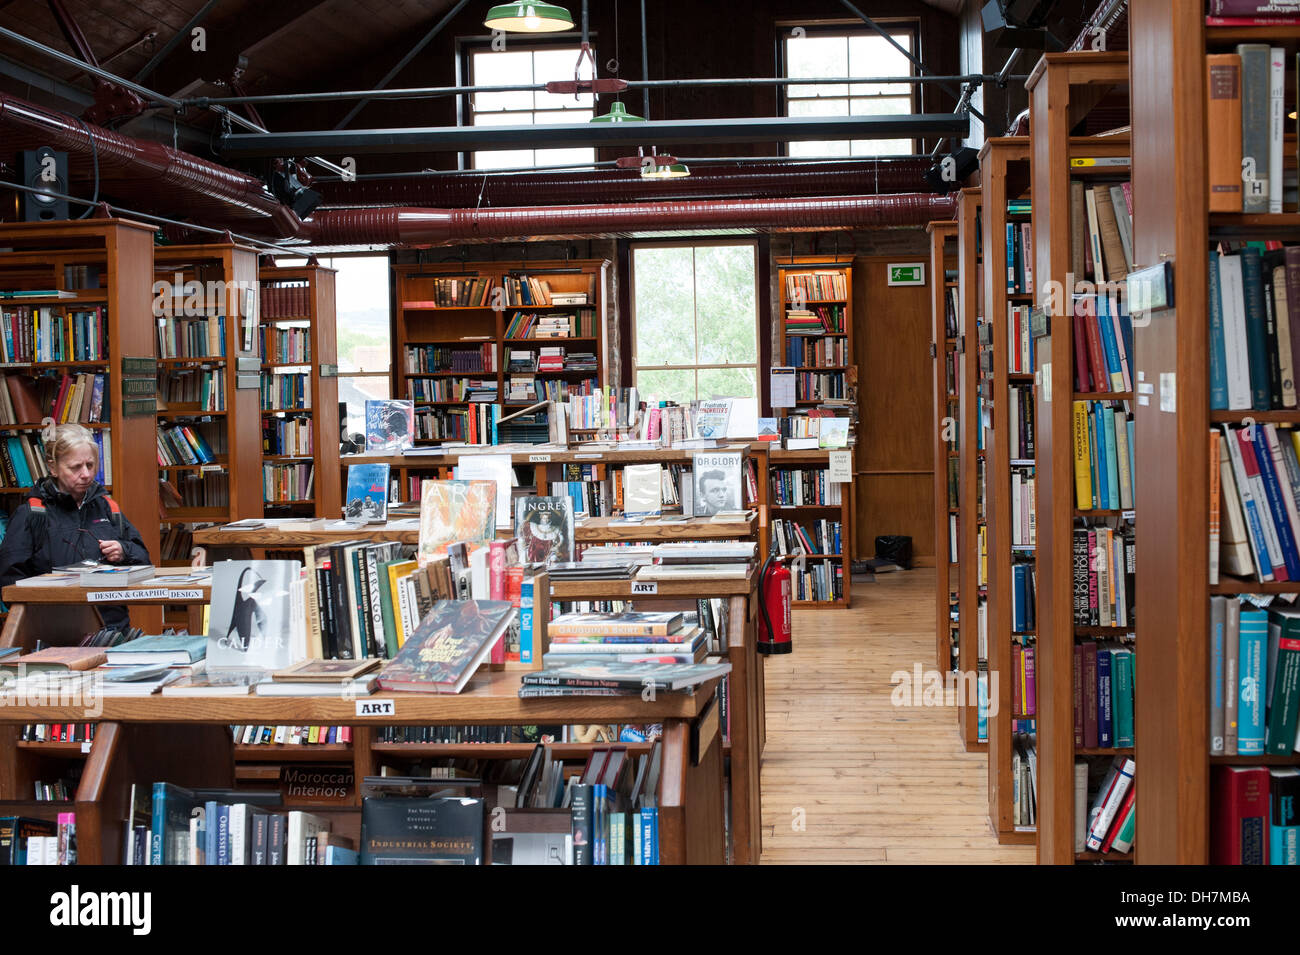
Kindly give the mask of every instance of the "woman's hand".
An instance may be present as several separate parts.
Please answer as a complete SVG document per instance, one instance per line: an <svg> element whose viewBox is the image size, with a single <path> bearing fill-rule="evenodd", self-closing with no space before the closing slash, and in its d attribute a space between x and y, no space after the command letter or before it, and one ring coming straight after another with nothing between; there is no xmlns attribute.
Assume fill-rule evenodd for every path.
<svg viewBox="0 0 1300 955"><path fill-rule="evenodd" d="M122 561L124 556L124 550L121 542L114 540L100 540L99 545L102 556L110 563L118 563Z"/></svg>

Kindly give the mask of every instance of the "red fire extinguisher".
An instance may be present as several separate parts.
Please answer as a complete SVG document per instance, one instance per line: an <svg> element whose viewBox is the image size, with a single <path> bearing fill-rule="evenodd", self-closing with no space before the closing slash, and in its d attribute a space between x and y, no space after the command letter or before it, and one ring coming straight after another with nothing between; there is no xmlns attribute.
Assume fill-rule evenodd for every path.
<svg viewBox="0 0 1300 955"><path fill-rule="evenodd" d="M791 574L776 554L769 554L760 571L758 638L756 644L757 651L764 654L783 654L792 652L791 599Z"/></svg>

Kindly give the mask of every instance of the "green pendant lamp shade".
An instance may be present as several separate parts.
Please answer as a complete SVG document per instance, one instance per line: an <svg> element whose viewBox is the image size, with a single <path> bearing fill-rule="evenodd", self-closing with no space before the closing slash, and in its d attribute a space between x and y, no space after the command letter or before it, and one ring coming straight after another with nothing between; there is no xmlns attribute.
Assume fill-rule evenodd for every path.
<svg viewBox="0 0 1300 955"><path fill-rule="evenodd" d="M689 177L690 173L686 164L678 162L668 165L656 166L653 171L643 169L641 178L656 179L668 179Z"/></svg>
<svg viewBox="0 0 1300 955"><path fill-rule="evenodd" d="M522 33L554 32L571 29L574 24L571 16L566 9L560 6L546 3L517 2L496 5L489 10L484 24L488 29Z"/></svg>
<svg viewBox="0 0 1300 955"><path fill-rule="evenodd" d="M588 122L595 123L643 122L644 118L628 112L622 102L617 100L611 103L607 113L594 117Z"/></svg>

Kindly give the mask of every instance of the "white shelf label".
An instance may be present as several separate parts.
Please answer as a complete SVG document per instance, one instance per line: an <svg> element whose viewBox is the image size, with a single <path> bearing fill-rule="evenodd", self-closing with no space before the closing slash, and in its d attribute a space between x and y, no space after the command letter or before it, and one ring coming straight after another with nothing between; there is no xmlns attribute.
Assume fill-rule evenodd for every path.
<svg viewBox="0 0 1300 955"><path fill-rule="evenodd" d="M633 581L631 584L631 591L633 595L655 595L658 591L658 581Z"/></svg>
<svg viewBox="0 0 1300 955"><path fill-rule="evenodd" d="M848 483L852 481L851 464L851 453L847 451L833 451L829 452L829 473L828 480L832 483Z"/></svg>
<svg viewBox="0 0 1300 955"><path fill-rule="evenodd" d="M371 717L396 717L395 700L373 700L357 699L355 703L355 715Z"/></svg>
<svg viewBox="0 0 1300 955"><path fill-rule="evenodd" d="M528 459L530 463L547 463L551 461L551 454L530 454Z"/></svg>
<svg viewBox="0 0 1300 955"><path fill-rule="evenodd" d="M91 741L83 741L81 744L81 753L86 754L90 753L92 745Z"/></svg>
<svg viewBox="0 0 1300 955"><path fill-rule="evenodd" d="M574 459L599 459L603 457L603 453L599 452L587 452L583 453L574 453Z"/></svg>
<svg viewBox="0 0 1300 955"><path fill-rule="evenodd" d="M121 590L107 590L91 591L87 593L87 602L119 602L133 600L145 600L166 598L172 596L172 592L166 588L149 588L138 590L129 591Z"/></svg>

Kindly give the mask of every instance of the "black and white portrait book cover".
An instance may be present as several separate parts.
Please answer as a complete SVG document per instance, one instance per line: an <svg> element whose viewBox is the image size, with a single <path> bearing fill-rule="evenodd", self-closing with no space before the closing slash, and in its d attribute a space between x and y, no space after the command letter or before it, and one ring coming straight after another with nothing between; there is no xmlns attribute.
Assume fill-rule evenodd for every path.
<svg viewBox="0 0 1300 955"><path fill-rule="evenodd" d="M710 517L720 512L742 509L741 479L742 455L738 452L707 453L699 452L693 455L692 471L694 487L692 505L695 516Z"/></svg>
<svg viewBox="0 0 1300 955"><path fill-rule="evenodd" d="M299 604L301 568L300 561L263 560L259 561L220 561L213 563L207 651L206 655L208 668L283 669L296 662L295 614L304 612Z"/></svg>

